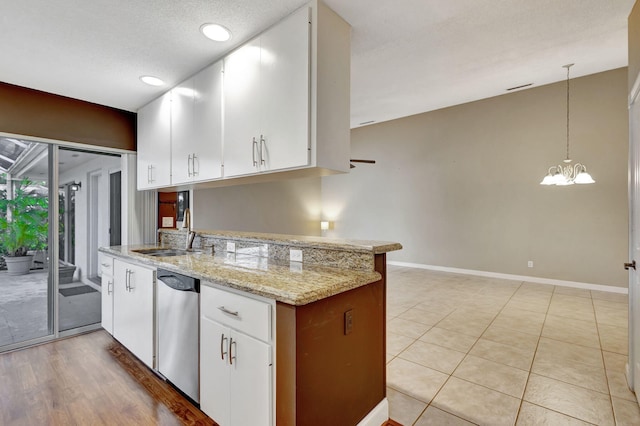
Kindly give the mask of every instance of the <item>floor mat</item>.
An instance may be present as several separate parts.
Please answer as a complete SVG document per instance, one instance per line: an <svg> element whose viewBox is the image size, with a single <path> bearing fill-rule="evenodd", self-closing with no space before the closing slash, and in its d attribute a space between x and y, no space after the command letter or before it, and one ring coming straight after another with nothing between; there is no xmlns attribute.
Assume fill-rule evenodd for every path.
<svg viewBox="0 0 640 426"><path fill-rule="evenodd" d="M83 285L83 286L74 287L70 288L60 289L59 292L65 297L88 293L92 292L96 292L97 290L87 285Z"/></svg>

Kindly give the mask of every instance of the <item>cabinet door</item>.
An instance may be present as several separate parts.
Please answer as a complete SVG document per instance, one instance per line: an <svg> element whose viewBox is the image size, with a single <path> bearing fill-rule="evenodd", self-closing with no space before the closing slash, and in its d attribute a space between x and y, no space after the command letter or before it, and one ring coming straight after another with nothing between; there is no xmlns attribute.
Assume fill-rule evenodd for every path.
<svg viewBox="0 0 640 426"><path fill-rule="evenodd" d="M231 335L232 342L229 348L230 356L230 392L231 398L230 403L231 425L239 425L266 426L271 425L272 413L271 407L272 377L271 346L241 333L236 332Z"/></svg>
<svg viewBox="0 0 640 426"><path fill-rule="evenodd" d="M258 147L260 136L260 127L259 129L261 106L259 101L260 75L260 61L261 51L259 39L255 39L241 47L224 59L224 74L223 78L224 92L224 128L223 151L224 177L254 173L259 170Z"/></svg>
<svg viewBox="0 0 640 426"><path fill-rule="evenodd" d="M194 116L193 155L193 181L199 181L220 178L222 174L221 168L222 160L222 60L206 68L194 77Z"/></svg>
<svg viewBox="0 0 640 426"><path fill-rule="evenodd" d="M149 367L153 368L153 329L154 319L153 314L154 292L154 271L137 265L114 259L114 305L113 336Z"/></svg>
<svg viewBox="0 0 640 426"><path fill-rule="evenodd" d="M194 117L195 97L194 78L192 77L174 88L171 92L171 141L172 147L171 151L172 161L172 185L190 182L193 178L193 171L192 158L194 147Z"/></svg>
<svg viewBox="0 0 640 426"><path fill-rule="evenodd" d="M309 165L310 151L309 125L310 117L310 22L309 8L303 8L266 32L261 37L261 93L260 97L262 105L261 130L264 140L261 146L261 159L264 161L260 170L267 171Z"/></svg>
<svg viewBox="0 0 640 426"><path fill-rule="evenodd" d="M141 190L167 186L171 184L171 137L170 133L171 117L171 96L169 92L140 109L137 114L137 188Z"/></svg>
<svg viewBox="0 0 640 426"><path fill-rule="evenodd" d="M108 333L113 335L113 301L114 279L112 276L103 273L101 280L101 325Z"/></svg>
<svg viewBox="0 0 640 426"><path fill-rule="evenodd" d="M202 411L222 426L230 425L229 406L230 401L229 388L229 378L230 370L227 364L230 334L229 329L201 315L200 330L200 404Z"/></svg>

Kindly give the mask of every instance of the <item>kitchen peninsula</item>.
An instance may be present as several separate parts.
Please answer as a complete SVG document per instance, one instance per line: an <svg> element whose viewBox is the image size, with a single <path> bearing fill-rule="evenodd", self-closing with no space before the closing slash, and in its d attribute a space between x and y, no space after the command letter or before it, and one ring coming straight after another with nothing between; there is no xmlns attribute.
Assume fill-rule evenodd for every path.
<svg viewBox="0 0 640 426"><path fill-rule="evenodd" d="M259 388L255 381L249 383L251 389L239 390L239 402L233 402L234 392L222 392L231 399L229 413L221 414L209 395L221 395L209 387L220 385L208 377L209 363L224 361L226 352L223 348L226 333L235 345L244 334L268 349L267 388L265 425L382 424L388 417L385 368L386 362L386 253L403 248L399 243L347 240L268 234L216 231L198 231L193 244L194 251L172 256L143 254L158 246L117 246L100 249L105 259L114 259L153 270L159 268L201 279L200 373L201 408L220 424L243 424L232 419L245 409L251 411L259 404L259 397L252 398L252 389ZM159 247L184 249L187 234L183 231L161 230ZM233 314L224 316L236 297L239 306L256 307L255 312L245 316L247 324L241 324ZM229 348L229 361L237 370L241 369L240 342L237 347ZM219 328L224 331L219 337L211 335ZM155 368L152 356L146 362L149 367ZM246 325L255 318L256 325ZM116 282L113 287L115 293L119 290ZM260 314L265 307L268 314ZM156 285L154 280L146 286Z"/></svg>

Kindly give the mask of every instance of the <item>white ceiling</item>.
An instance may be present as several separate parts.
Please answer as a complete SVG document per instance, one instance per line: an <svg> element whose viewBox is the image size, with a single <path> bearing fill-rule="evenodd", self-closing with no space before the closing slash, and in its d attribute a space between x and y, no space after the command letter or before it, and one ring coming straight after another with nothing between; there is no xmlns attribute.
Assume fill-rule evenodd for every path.
<svg viewBox="0 0 640 426"><path fill-rule="evenodd" d="M507 88L528 83L538 86L565 79L563 64L574 63L572 78L627 66L627 18L635 0L324 0L327 4L352 25L351 127L370 121L383 121L503 94ZM146 73L160 77L173 86L304 4L305 0L2 0L0 11L0 81L33 88L119 108L134 111L168 89L145 86L137 77ZM218 43L207 40L199 32L200 25L206 22L220 23L231 29L233 37L230 42Z"/></svg>

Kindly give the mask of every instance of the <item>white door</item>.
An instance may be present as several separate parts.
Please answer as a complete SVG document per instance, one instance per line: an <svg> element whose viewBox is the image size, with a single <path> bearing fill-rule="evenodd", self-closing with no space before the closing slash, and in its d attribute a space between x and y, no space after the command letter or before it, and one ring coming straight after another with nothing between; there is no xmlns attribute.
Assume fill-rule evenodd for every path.
<svg viewBox="0 0 640 426"><path fill-rule="evenodd" d="M640 261L640 92L640 77L634 85L630 97L629 119L630 127L629 166L629 261ZM640 273L635 269L629 267L629 348L628 379L630 387L636 391L636 399L640 394Z"/></svg>
<svg viewBox="0 0 640 426"><path fill-rule="evenodd" d="M154 291L153 286L154 274L152 270L115 259L114 264L114 312L113 327L114 337L149 367L153 368L153 309Z"/></svg>
<svg viewBox="0 0 640 426"><path fill-rule="evenodd" d="M101 325L109 334L113 334L113 299L114 279L111 275L103 274L101 278Z"/></svg>
<svg viewBox="0 0 640 426"><path fill-rule="evenodd" d="M231 398L230 402L231 424L241 426L247 425L256 426L271 426L271 407L272 403L270 399L271 391L271 349L269 345L241 333L235 332L231 336L232 340L229 350L231 356L229 360L231 372L230 377L230 392Z"/></svg>
<svg viewBox="0 0 640 426"><path fill-rule="evenodd" d="M263 34L261 38L261 93L260 97L262 104L261 131L263 138L260 144L261 171L274 170L308 165L309 161L310 81L310 8L303 8Z"/></svg>
<svg viewBox="0 0 640 426"><path fill-rule="evenodd" d="M171 134L170 130L171 122L171 94L169 92L148 104L139 110L137 114L137 189L142 190L170 185L171 171Z"/></svg>
<svg viewBox="0 0 640 426"><path fill-rule="evenodd" d="M230 398L229 391L229 376L230 370L227 364L230 335L229 329L201 315L200 321L200 402L202 411L222 426L230 426L229 403Z"/></svg>
<svg viewBox="0 0 640 426"><path fill-rule="evenodd" d="M192 164L194 129L194 107L195 103L194 98L194 78L190 78L171 90L171 154L172 160L171 183L176 184L186 183L191 181L193 175Z"/></svg>
<svg viewBox="0 0 640 426"><path fill-rule="evenodd" d="M198 181L214 179L221 177L222 149L222 60L200 71L194 78L194 146L193 153L196 157L192 159L193 167L193 180Z"/></svg>
<svg viewBox="0 0 640 426"><path fill-rule="evenodd" d="M223 152L224 175L228 177L254 173L258 171L258 147L260 136L260 127L259 129L261 106L259 101L260 85L260 58L261 54L260 39L257 38L232 53L224 59L224 74L223 78L224 96L224 129Z"/></svg>

